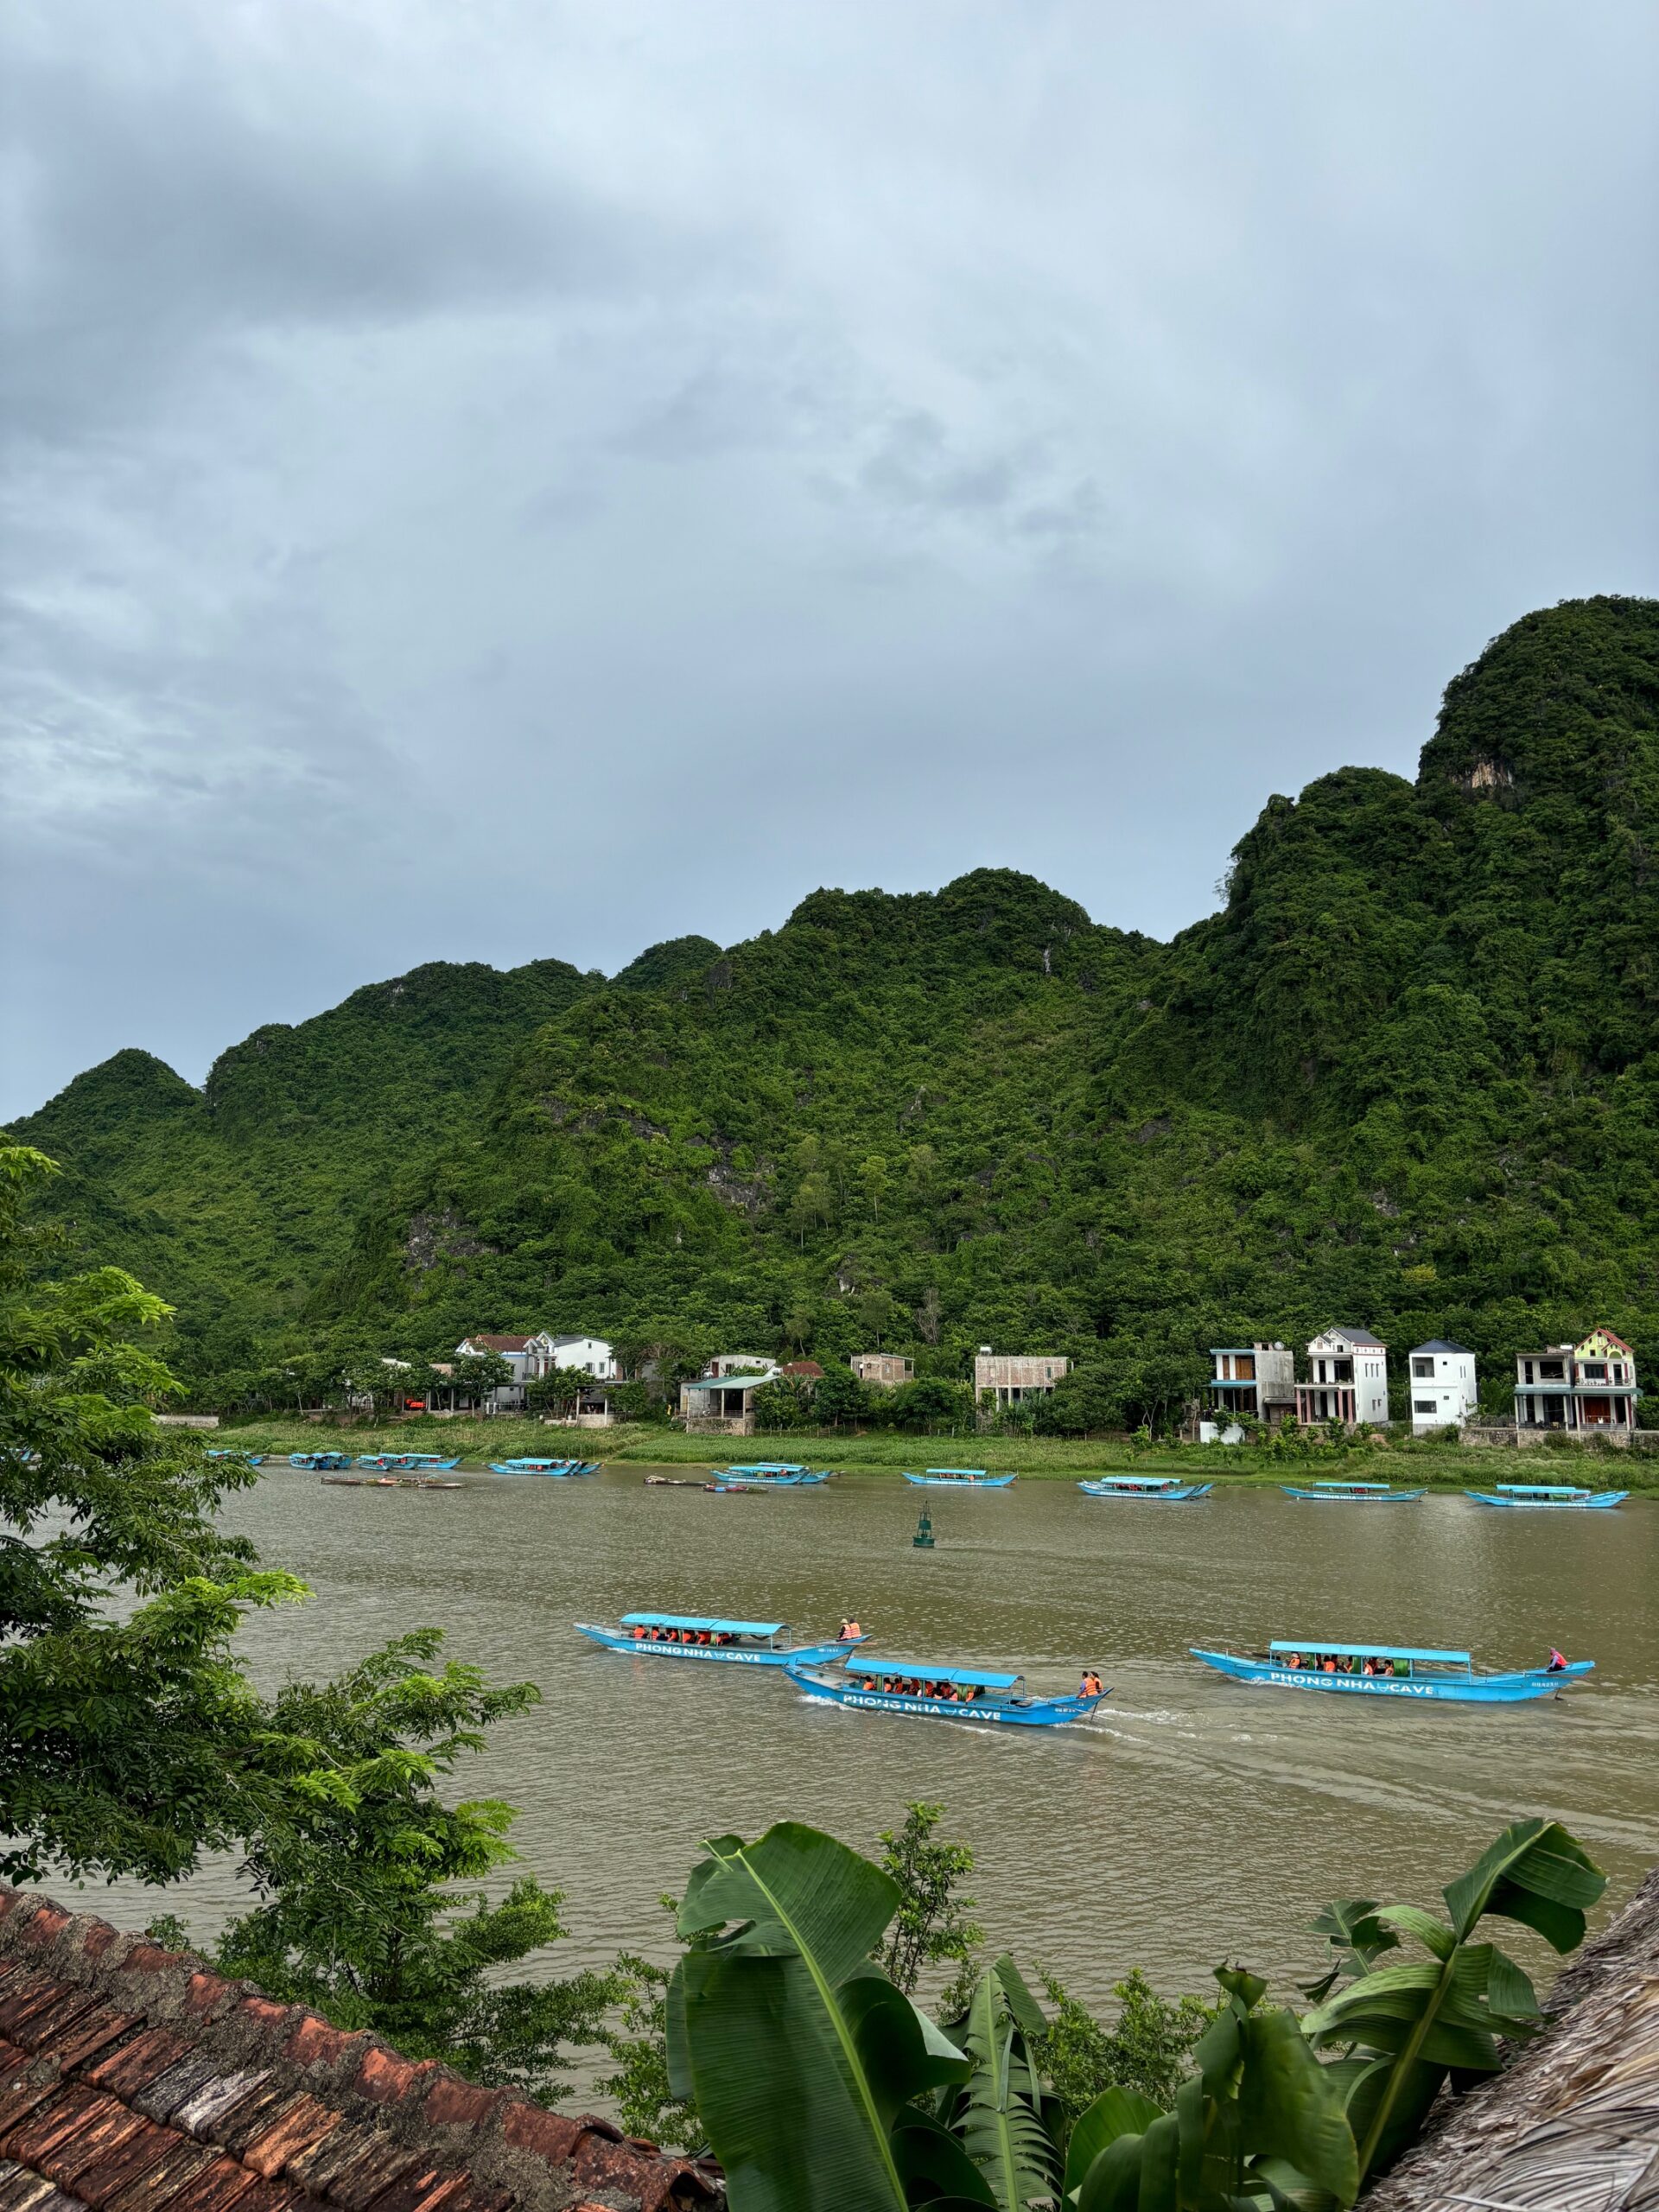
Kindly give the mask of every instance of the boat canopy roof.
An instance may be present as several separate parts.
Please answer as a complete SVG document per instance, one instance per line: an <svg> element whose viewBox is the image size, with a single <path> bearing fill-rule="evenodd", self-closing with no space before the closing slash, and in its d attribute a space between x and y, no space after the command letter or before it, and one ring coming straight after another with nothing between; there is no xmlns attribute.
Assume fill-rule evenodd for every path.
<svg viewBox="0 0 1659 2212"><path fill-rule="evenodd" d="M940 1666L931 1662L892 1658L884 1660L848 1660L844 1665L844 1672L868 1676L893 1675L931 1681L944 1681L989 1688L1010 1688L1023 1680L1020 1674Z"/></svg>
<svg viewBox="0 0 1659 2212"><path fill-rule="evenodd" d="M1347 1642L1313 1642L1288 1640L1274 1642L1268 1646L1271 1653L1299 1652L1305 1655L1381 1658L1448 1664L1467 1668L1471 1664L1471 1655L1465 1651L1387 1646L1374 1646Z"/></svg>
<svg viewBox="0 0 1659 2212"><path fill-rule="evenodd" d="M780 1632L785 1623L746 1621L715 1617L683 1616L653 1612L632 1612L621 1617L622 1626L653 1626L766 1637Z"/></svg>
<svg viewBox="0 0 1659 2212"><path fill-rule="evenodd" d="M1392 1485L1383 1483L1353 1480L1344 1478L1324 1478L1316 1479L1312 1486L1350 1491L1382 1491L1389 1490Z"/></svg>
<svg viewBox="0 0 1659 2212"><path fill-rule="evenodd" d="M938 1476L982 1476L987 1471L982 1468L931 1467L925 1470L927 1474Z"/></svg>
<svg viewBox="0 0 1659 2212"><path fill-rule="evenodd" d="M1499 1493L1507 1496L1534 1497L1560 1498L1585 1497L1592 1494L1583 1486L1541 1484L1500 1484L1495 1486Z"/></svg>
<svg viewBox="0 0 1659 2212"><path fill-rule="evenodd" d="M1181 1486L1186 1478L1181 1476L1117 1475L1096 1478L1095 1486L1103 1488L1135 1489L1159 1489Z"/></svg>

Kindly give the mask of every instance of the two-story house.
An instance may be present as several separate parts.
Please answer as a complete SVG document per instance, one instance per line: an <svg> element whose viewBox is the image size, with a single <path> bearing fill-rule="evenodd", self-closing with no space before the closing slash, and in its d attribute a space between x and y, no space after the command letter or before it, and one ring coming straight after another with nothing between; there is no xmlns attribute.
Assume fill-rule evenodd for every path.
<svg viewBox="0 0 1659 2212"><path fill-rule="evenodd" d="M1389 1416L1386 1345L1371 1332L1362 1328L1332 1326L1311 1340L1307 1348L1307 1379L1295 1383L1296 1420L1301 1426L1336 1421L1351 1427L1364 1423L1387 1426Z"/></svg>
<svg viewBox="0 0 1659 2212"><path fill-rule="evenodd" d="M849 1363L852 1372L861 1382L875 1387L895 1388L913 1379L914 1363L912 1358L892 1353L875 1351L851 1355Z"/></svg>
<svg viewBox="0 0 1659 2212"><path fill-rule="evenodd" d="M455 1346L455 1358L492 1353L504 1358L511 1371L511 1379L489 1394L489 1410L504 1411L523 1407L525 1384L532 1374L540 1372L532 1347L537 1339L517 1335L476 1332Z"/></svg>
<svg viewBox="0 0 1659 2212"><path fill-rule="evenodd" d="M997 1411L1039 1400L1052 1394L1057 1382L1067 1373L1070 1361L1058 1355L995 1355L989 1345L983 1345L976 1357L974 1381L976 1404L983 1404L986 1394L991 1394Z"/></svg>
<svg viewBox="0 0 1659 2212"><path fill-rule="evenodd" d="M1422 1435L1446 1427L1461 1427L1477 1408L1478 1395L1475 1352L1451 1340L1433 1339L1414 1347L1408 1355L1411 1421L1413 1435Z"/></svg>
<svg viewBox="0 0 1659 2212"><path fill-rule="evenodd" d="M556 1335L542 1332L528 1340L534 1363L531 1372L538 1376L555 1370L586 1370L597 1382L618 1380L620 1372L611 1342L588 1335L563 1334Z"/></svg>
<svg viewBox="0 0 1659 2212"><path fill-rule="evenodd" d="M1518 1356L1515 1401L1517 1433L1554 1429L1570 1433L1604 1431L1628 1436L1636 1425L1637 1388L1635 1358L1630 1347L1610 1330L1597 1327L1577 1345L1560 1344Z"/></svg>
<svg viewBox="0 0 1659 2212"><path fill-rule="evenodd" d="M1199 1427L1218 1427L1223 1433L1241 1414L1265 1425L1293 1420L1296 1404L1294 1354L1281 1341L1256 1341L1250 1346L1211 1348L1213 1372L1206 1394L1209 1408L1217 1419Z"/></svg>

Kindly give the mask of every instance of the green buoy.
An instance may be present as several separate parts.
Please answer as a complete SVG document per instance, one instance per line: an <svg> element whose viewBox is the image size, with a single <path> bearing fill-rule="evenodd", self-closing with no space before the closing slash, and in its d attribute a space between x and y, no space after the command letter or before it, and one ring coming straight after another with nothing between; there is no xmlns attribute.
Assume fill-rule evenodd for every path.
<svg viewBox="0 0 1659 2212"><path fill-rule="evenodd" d="M920 1515L916 1532L912 1539L912 1548L931 1548L936 1547L930 1515L925 1507Z"/></svg>

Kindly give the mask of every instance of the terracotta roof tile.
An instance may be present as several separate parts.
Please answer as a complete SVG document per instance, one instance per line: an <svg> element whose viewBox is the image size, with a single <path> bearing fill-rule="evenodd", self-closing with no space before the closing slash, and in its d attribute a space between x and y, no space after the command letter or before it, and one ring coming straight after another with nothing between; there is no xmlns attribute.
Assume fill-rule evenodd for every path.
<svg viewBox="0 0 1659 2212"><path fill-rule="evenodd" d="M158 2158L126 2179L118 2189L106 2186L103 2176L87 2184L98 2196L96 2212L156 2212L219 2156L213 2149L168 2130L166 2142Z"/></svg>
<svg viewBox="0 0 1659 2212"><path fill-rule="evenodd" d="M153 2027L108 2053L84 2069L85 2079L121 2098L133 2098L154 2083L169 2068L191 2053L193 2045L183 2037L165 2027Z"/></svg>
<svg viewBox="0 0 1659 2212"><path fill-rule="evenodd" d="M720 2198L718 2172L625 2138L608 2121L548 2113L512 2091L478 2087L434 2061L410 2061L365 2032L351 2033L209 1971L200 1961L15 1891L0 1889L0 2212L567 2212L578 2196L607 2212L664 2212Z"/></svg>

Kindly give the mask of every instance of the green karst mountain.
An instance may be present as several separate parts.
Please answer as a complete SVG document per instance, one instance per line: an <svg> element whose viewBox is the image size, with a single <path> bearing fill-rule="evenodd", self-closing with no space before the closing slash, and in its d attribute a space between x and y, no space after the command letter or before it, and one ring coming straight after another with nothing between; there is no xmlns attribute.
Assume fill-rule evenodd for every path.
<svg viewBox="0 0 1659 2212"><path fill-rule="evenodd" d="M203 1373L335 1338L431 1351L477 1327L580 1326L628 1337L687 1331L733 1348L840 1354L880 1338L950 1373L977 1343L1070 1351L1092 1379L1077 1389L1125 1418L1206 1344L1362 1320L1400 1346L1443 1332L1488 1358L1601 1321L1659 1352L1659 602L1599 597L1527 615L1451 684L1415 781L1347 766L1268 805L1236 849L1224 906L1166 944L1111 929L1028 876L980 870L929 896L817 891L779 929L727 950L693 937L652 948L608 983L549 960L512 972L438 965L363 991L312 1022L259 1031L219 1062L200 1094L138 1051L95 1068L14 1132L65 1163L57 1200L90 1255L127 1263L181 1307L185 1362Z"/></svg>

